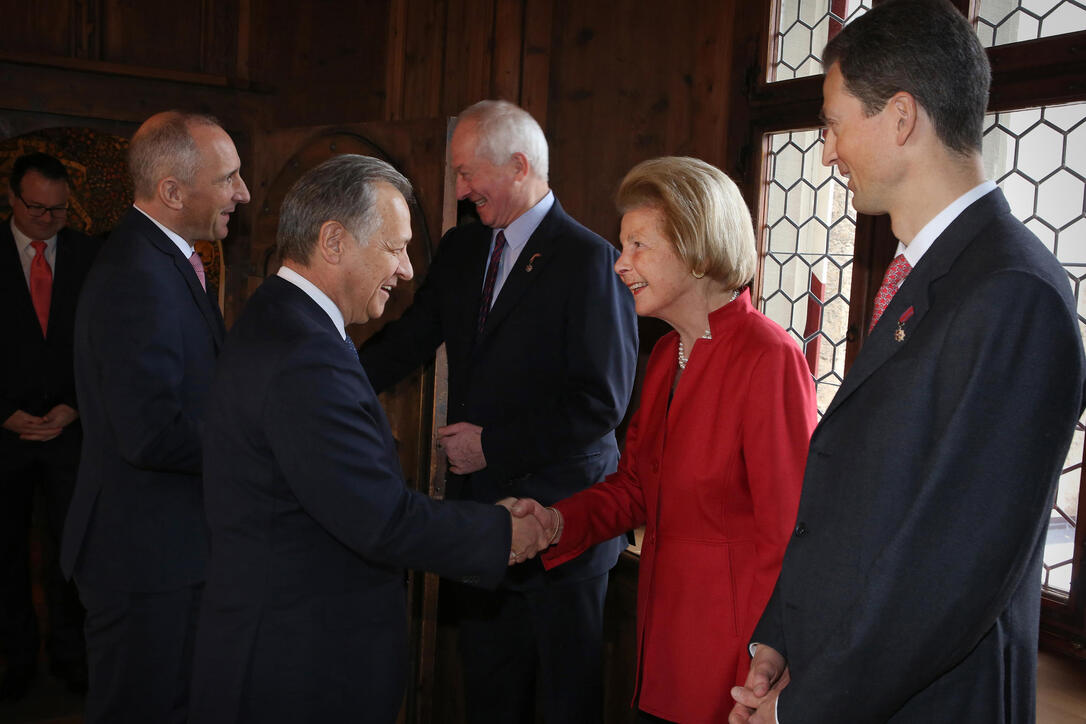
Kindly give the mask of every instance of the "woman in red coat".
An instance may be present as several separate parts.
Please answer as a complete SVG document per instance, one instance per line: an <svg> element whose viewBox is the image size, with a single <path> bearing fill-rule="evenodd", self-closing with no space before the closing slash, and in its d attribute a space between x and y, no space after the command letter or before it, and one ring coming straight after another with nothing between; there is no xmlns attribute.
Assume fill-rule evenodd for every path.
<svg viewBox="0 0 1086 724"><path fill-rule="evenodd" d="M639 661L635 700L645 721L724 722L732 706L729 688L744 682L749 662L747 642L773 588L795 520L809 439L817 418L812 376L795 341L751 305L749 288L757 258L750 216L736 185L717 168L693 158L661 158L643 162L629 172L619 189L622 255L614 267L634 296L637 314L662 319L674 329L657 342L648 363L640 405L628 429L619 469L605 480L545 510L533 502L521 503L556 530L556 544L542 556L548 569L572 559L593 544L642 525L646 527L640 563L637 622Z"/></svg>

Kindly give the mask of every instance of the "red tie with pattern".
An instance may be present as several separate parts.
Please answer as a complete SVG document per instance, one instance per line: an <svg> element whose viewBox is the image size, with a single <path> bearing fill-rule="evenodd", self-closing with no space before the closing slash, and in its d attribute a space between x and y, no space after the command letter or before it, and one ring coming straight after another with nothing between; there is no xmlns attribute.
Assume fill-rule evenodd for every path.
<svg viewBox="0 0 1086 724"><path fill-rule="evenodd" d="M876 295L874 302L874 310L869 329L869 333L883 314L898 289L911 270L911 266L903 254L899 254L893 260L887 269L881 286Z"/></svg>
<svg viewBox="0 0 1086 724"><path fill-rule="evenodd" d="M44 337L47 331L51 303L52 271L45 257L46 245L44 241L34 240L30 245L35 249L36 253L31 262L29 276L29 286L32 302Z"/></svg>
<svg viewBox="0 0 1086 724"><path fill-rule="evenodd" d="M201 285L206 292L206 279L205 270L199 253L194 251L189 258L189 263L193 268L199 280Z"/></svg>
<svg viewBox="0 0 1086 724"><path fill-rule="evenodd" d="M493 294L501 257L506 241L504 232L500 230L496 237L494 247L490 257L483 290L483 295L478 318L477 333L481 334L493 301Z"/></svg>

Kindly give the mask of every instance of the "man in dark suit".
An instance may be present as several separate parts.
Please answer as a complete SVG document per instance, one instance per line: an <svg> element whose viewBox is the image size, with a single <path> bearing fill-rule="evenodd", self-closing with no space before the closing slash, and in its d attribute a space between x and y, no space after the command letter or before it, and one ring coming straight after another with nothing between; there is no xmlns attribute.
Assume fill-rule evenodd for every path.
<svg viewBox="0 0 1086 724"><path fill-rule="evenodd" d="M406 589L402 566L424 568L486 586L495 587L514 558L531 556L549 542L539 523L513 518L505 507L462 502L438 502L405 487L389 425L344 326L378 318L396 284L413 276L406 249L411 236L408 181L384 161L342 154L309 171L290 190L281 208L277 243L284 266L255 292L225 343L209 402L204 475L212 551L197 643L192 724L395 721L403 695L407 665Z"/></svg>
<svg viewBox="0 0 1086 724"><path fill-rule="evenodd" d="M847 176L858 212L888 215L900 246L875 303L872 332L813 435L795 530L774 593L754 634L755 654L746 688L736 687L731 722L797 722L1033 722L1042 554L1053 496L1077 418L1083 409L1083 355L1074 302L1065 272L1037 238L1012 216L1001 191L984 179L980 150L990 74L986 55L970 25L946 0L887 0L845 28L826 48L823 115L827 124L823 159Z"/></svg>
<svg viewBox="0 0 1086 724"><path fill-rule="evenodd" d="M8 667L0 688L0 700L22 698L34 676L38 649L38 628L31 597L28 543L35 489L39 489L45 504L42 517L51 543L44 560L43 579L49 614L48 648L51 670L74 691L85 691L87 676L82 632L83 612L73 585L62 578L56 554L77 471L82 436L73 375L72 345L76 300L100 241L65 227L70 197L69 177L63 163L45 153L31 153L15 160L9 181L10 223L0 224L0 335L8 349L0 358L0 582L0 641Z"/></svg>
<svg viewBox="0 0 1086 724"><path fill-rule="evenodd" d="M75 349L76 385L85 434L78 480L65 527L61 560L66 574L74 576L88 614L85 627L90 680L86 712L86 722L184 722L186 715L192 644L208 549L201 490L201 428L215 358L225 333L219 309L205 288L203 267L193 249L194 241L225 239L230 215L249 198L234 143L211 117L171 111L151 116L133 136L128 154L136 200L103 247L85 283L76 320Z"/></svg>
<svg viewBox="0 0 1086 724"><path fill-rule="evenodd" d="M629 402L635 369L638 332L631 298L612 268L618 255L612 246L568 216L548 188L548 144L538 124L524 110L504 101L483 101L465 110L460 116L450 146L458 198L473 203L482 223L448 231L411 307L362 349L362 363L378 392L429 360L442 342L447 346L449 374L448 425L437 432L450 460L449 497L492 503L505 496L532 497L547 505L599 481L616 468L618 453L614 432ZM567 568L544 573L537 561L512 569L497 592L459 591L460 643L469 722L532 721L535 708L535 684L540 674L542 707L548 722L598 722L602 705L602 615L608 575L625 543L620 537L592 548Z"/></svg>

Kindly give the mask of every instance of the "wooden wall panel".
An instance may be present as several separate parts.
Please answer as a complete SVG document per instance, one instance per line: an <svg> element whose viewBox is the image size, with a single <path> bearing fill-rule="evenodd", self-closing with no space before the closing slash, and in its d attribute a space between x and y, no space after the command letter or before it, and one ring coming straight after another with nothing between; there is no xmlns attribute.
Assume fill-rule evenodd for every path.
<svg viewBox="0 0 1086 724"><path fill-rule="evenodd" d="M168 3L152 3L141 0L103 0L102 23L101 60L131 65L194 72L205 72L203 60L203 36L208 19L203 0L178 0ZM232 49L222 48L222 54L226 55Z"/></svg>
<svg viewBox="0 0 1086 724"><path fill-rule="evenodd" d="M454 115L469 104L493 96L491 69L493 57L493 40L495 31L502 32L494 27L495 12L495 0L448 0L448 4L441 112L446 115Z"/></svg>
<svg viewBox="0 0 1086 724"><path fill-rule="evenodd" d="M6 1L3 8L4 28L3 48L5 52L23 53L39 55L67 55L71 50L72 35L77 32L74 15L74 0L36 0L32 3L23 0L19 3Z"/></svg>
<svg viewBox="0 0 1086 724"><path fill-rule="evenodd" d="M445 28L448 5L447 0L398 0L406 4L408 21L405 29L403 73L403 96L402 117L406 119L423 118L440 118L445 116L441 106L446 36Z"/></svg>
<svg viewBox="0 0 1086 724"><path fill-rule="evenodd" d="M618 217L613 208L613 194L626 171L640 160L659 155L694 155L721 166L726 129L731 30L729 20L735 1L691 0L667 5L624 0L606 5L564 0L555 6L547 129L552 143L551 177L564 205L585 224L610 240L617 239Z"/></svg>
<svg viewBox="0 0 1086 724"><path fill-rule="evenodd" d="M270 127L299 126L381 119L385 111L385 73L390 1L386 0L360 0L350 3L316 0L300 5L292 0L266 0L252 3L250 75L254 84L271 92L276 97L268 106Z"/></svg>

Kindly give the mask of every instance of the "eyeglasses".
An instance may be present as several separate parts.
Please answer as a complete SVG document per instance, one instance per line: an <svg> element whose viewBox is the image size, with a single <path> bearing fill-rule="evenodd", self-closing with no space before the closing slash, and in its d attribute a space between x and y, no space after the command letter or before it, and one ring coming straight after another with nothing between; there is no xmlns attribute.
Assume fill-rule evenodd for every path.
<svg viewBox="0 0 1086 724"><path fill-rule="evenodd" d="M39 218L49 213L51 217L57 218L66 216L69 210L69 205L51 207L47 207L39 205L29 204L23 198L20 194L15 194L18 199L23 203L26 208L29 215L35 218Z"/></svg>

